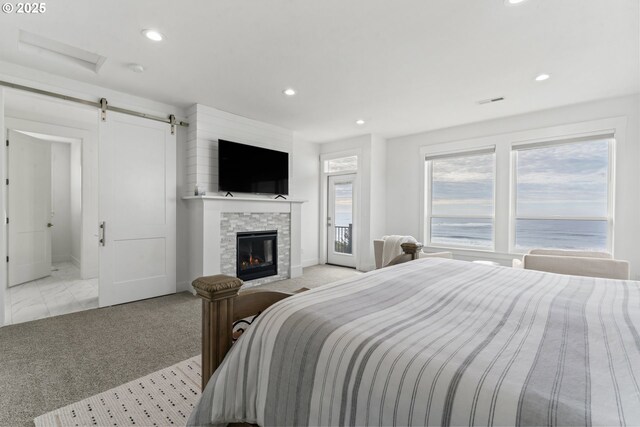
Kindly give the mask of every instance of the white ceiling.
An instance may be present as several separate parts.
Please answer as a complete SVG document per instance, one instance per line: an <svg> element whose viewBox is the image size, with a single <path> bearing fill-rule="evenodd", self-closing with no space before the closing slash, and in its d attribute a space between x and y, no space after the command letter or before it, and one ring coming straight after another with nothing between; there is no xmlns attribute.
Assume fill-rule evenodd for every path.
<svg viewBox="0 0 640 427"><path fill-rule="evenodd" d="M47 3L47 11L41 15L0 14L0 59L183 107L199 103L294 130L311 140L322 141L364 133L377 133L388 137L637 92L639 88L639 2L635 0L529 0L517 6L505 6L504 0L237 0L230 1L124 0L108 1L60 0ZM97 74L85 68L17 49L19 28L108 58ZM164 32L166 40L160 43L149 42L139 32L146 27ZM133 61L146 67L145 73L135 74L125 66ZM477 100L505 96L504 102L480 106ZM540 72L550 73L553 78L541 84L532 80ZM299 94L289 99L280 92L290 86ZM368 121L363 127L354 123L359 117Z"/></svg>

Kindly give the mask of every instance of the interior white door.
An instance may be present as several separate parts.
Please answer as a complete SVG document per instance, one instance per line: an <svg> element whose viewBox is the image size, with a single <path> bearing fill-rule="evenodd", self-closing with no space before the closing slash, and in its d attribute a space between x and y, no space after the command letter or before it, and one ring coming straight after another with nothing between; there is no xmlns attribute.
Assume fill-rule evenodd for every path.
<svg viewBox="0 0 640 427"><path fill-rule="evenodd" d="M15 131L10 130L8 152L8 226L8 285L12 286L51 275L51 144Z"/></svg>
<svg viewBox="0 0 640 427"><path fill-rule="evenodd" d="M175 293L176 285L176 137L172 135L168 124L132 116L110 112L106 121L100 124L99 158L100 168L100 213L101 229L99 303L101 307Z"/></svg>
<svg viewBox="0 0 640 427"><path fill-rule="evenodd" d="M354 237L355 203L355 174L347 175L329 176L328 181L328 215L327 222L328 232L327 263L350 267L355 267L355 241Z"/></svg>

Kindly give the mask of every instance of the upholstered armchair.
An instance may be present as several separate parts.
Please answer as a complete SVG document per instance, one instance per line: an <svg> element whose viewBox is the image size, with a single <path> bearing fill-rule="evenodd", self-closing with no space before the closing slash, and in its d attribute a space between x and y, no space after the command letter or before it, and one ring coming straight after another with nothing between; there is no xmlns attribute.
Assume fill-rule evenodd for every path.
<svg viewBox="0 0 640 427"><path fill-rule="evenodd" d="M385 248L385 241L388 240L384 238L382 239L375 239L373 242L376 269L396 264L403 261L402 258L403 254L401 249L399 250L387 247L387 257L384 256ZM424 253L421 249L418 255L419 258L434 257L438 257L452 259L453 257L451 252ZM394 239L397 241L405 240L409 242L417 242L412 236L403 236L407 239ZM387 241L387 246L389 246L390 241ZM386 237L394 237L395 236L385 236ZM389 253L390 249L392 253Z"/></svg>

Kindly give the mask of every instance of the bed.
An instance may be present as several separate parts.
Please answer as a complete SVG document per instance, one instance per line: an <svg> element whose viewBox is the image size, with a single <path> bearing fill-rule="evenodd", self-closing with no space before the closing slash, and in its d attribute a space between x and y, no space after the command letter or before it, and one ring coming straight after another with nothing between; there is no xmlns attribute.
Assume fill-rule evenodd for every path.
<svg viewBox="0 0 640 427"><path fill-rule="evenodd" d="M221 364L214 371L188 424L192 425L222 425L239 422L264 426L391 425L640 425L640 288L638 282L567 276L428 257L400 264L292 296L284 297L260 314L225 356L226 348L220 352ZM214 316L217 321L234 320L233 307L228 305Z"/></svg>

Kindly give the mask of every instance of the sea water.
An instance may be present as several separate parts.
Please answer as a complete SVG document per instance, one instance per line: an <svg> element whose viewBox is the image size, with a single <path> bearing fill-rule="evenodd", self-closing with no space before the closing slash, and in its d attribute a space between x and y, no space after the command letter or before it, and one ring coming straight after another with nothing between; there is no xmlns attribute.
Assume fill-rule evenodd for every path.
<svg viewBox="0 0 640 427"><path fill-rule="evenodd" d="M523 250L534 248L552 248L607 251L607 221L589 220L516 220L516 249ZM493 245L493 237L494 233L492 220L485 219L432 218L431 240L433 244L468 246L483 249L491 249Z"/></svg>

